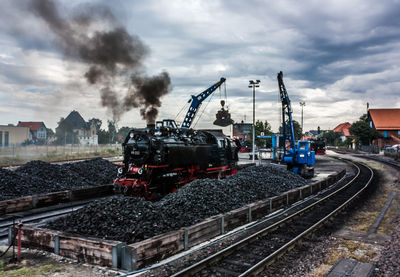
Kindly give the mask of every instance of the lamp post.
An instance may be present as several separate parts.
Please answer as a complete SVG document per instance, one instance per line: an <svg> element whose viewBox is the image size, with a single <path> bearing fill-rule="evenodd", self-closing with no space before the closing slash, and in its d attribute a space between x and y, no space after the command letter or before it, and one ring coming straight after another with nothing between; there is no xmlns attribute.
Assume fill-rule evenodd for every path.
<svg viewBox="0 0 400 277"><path fill-rule="evenodd" d="M255 88L258 87L259 87L260 80L252 81L254 80L249 80L249 85L248 87L253 89L253 122L252 135L253 133L252 140L252 161L254 164L255 160Z"/></svg>
<svg viewBox="0 0 400 277"><path fill-rule="evenodd" d="M302 109L301 114L301 122L302 134L304 132L303 125L303 108L305 105L306 104L304 100L303 102L300 102L300 105Z"/></svg>

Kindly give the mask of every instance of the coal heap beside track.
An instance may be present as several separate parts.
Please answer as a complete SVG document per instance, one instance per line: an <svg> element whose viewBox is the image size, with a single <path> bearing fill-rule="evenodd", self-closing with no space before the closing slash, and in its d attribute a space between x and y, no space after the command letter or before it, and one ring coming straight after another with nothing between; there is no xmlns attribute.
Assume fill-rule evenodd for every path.
<svg viewBox="0 0 400 277"><path fill-rule="evenodd" d="M62 166L76 173L83 178L87 179L90 178L90 182L94 182L96 185L101 184L111 184L116 176L117 166L110 162L104 159L100 158L95 158L90 160L74 163L63 164Z"/></svg>
<svg viewBox="0 0 400 277"><path fill-rule="evenodd" d="M78 162L71 164L56 165L41 161L32 161L25 164L14 171L4 169L0 169L0 200L15 198L29 195L33 195L73 189L112 183L113 179L116 175L116 171L117 167L109 161L100 158L97 158L86 161Z"/></svg>
<svg viewBox="0 0 400 277"><path fill-rule="evenodd" d="M269 165L252 167L241 170L235 175L223 180L209 179L196 180L184 186L175 193L168 195L158 202L152 202L132 197L115 196L105 200L100 200L93 202L82 209L72 214L49 223L47 227L72 233L122 241L129 243L140 241L150 237L197 223L211 216L238 208L255 201L276 195L288 190L307 184L307 181L299 176L280 168Z"/></svg>

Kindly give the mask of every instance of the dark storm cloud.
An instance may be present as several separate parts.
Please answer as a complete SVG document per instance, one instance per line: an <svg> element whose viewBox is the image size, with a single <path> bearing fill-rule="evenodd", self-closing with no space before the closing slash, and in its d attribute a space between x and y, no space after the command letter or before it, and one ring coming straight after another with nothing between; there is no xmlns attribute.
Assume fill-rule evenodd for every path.
<svg viewBox="0 0 400 277"><path fill-rule="evenodd" d="M306 51L299 51L292 56L306 65L303 71L293 72L293 76L299 79L312 81L312 87L317 87L332 83L350 74L363 74L380 72L383 68L379 64L373 63L361 65L355 62L343 67L329 69L330 64L341 62L355 61L381 52L381 49L374 49L375 46L389 45L394 42L400 42L400 32L396 35L389 34L383 37L374 37L352 43L336 44L322 38L316 38L310 39L312 47Z"/></svg>
<svg viewBox="0 0 400 277"><path fill-rule="evenodd" d="M0 27L1 41L16 41L19 47L25 50L30 50L55 51L52 42L46 34L29 15L28 3L25 1L8 1L2 1L0 11Z"/></svg>
<svg viewBox="0 0 400 277"><path fill-rule="evenodd" d="M382 52L382 48L400 42L400 20L400 5L388 2L374 3L366 3L371 14L367 17L359 13L351 11L351 6L347 10L344 6L339 9L350 17L343 16L340 12L330 14L327 10L318 12L305 9L298 17L289 16L282 22L284 26L295 29L303 38L295 44L296 49L289 49L287 52L290 57L303 64L304 68L293 73L293 77L311 82L311 87L321 87L341 79L350 74L364 74L380 72L385 69L381 61L364 63L359 61ZM334 66L342 62L347 66ZM375 14L374 9L381 11Z"/></svg>

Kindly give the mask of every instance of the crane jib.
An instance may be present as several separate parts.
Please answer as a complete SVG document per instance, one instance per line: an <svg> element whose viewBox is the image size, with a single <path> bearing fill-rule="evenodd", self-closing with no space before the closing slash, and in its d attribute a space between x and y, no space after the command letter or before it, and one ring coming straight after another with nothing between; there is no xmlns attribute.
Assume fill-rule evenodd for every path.
<svg viewBox="0 0 400 277"><path fill-rule="evenodd" d="M186 114L183 122L181 127L184 128L190 128L191 125L194 117L201 103L219 87L227 80L225 78L221 78L218 82L214 84L207 89L195 96L192 96L188 103L192 102Z"/></svg>

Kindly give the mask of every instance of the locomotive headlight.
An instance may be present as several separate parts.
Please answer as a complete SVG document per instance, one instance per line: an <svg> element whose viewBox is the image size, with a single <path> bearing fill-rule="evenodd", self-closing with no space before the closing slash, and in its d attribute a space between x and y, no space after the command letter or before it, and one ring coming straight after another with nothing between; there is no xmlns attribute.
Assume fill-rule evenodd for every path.
<svg viewBox="0 0 400 277"><path fill-rule="evenodd" d="M121 174L123 173L123 168L121 167L119 168L118 169L118 173Z"/></svg>
<svg viewBox="0 0 400 277"><path fill-rule="evenodd" d="M130 138L133 138L135 136L133 135L135 134L131 133L129 134Z"/></svg>
<svg viewBox="0 0 400 277"><path fill-rule="evenodd" d="M143 169L141 167L139 170L138 168L138 173L139 175L143 174Z"/></svg>
<svg viewBox="0 0 400 277"><path fill-rule="evenodd" d="M303 154L298 155L302 158L304 158L305 155Z"/></svg>

